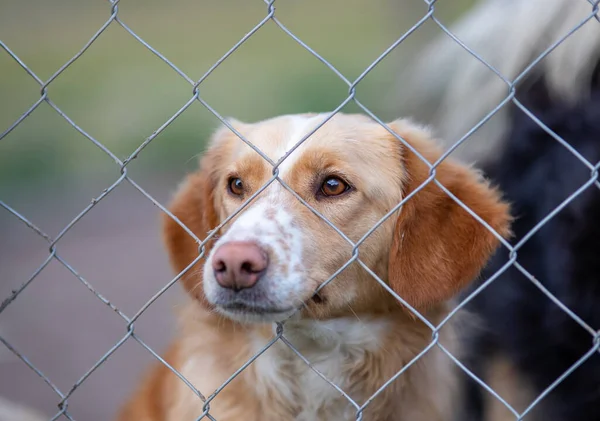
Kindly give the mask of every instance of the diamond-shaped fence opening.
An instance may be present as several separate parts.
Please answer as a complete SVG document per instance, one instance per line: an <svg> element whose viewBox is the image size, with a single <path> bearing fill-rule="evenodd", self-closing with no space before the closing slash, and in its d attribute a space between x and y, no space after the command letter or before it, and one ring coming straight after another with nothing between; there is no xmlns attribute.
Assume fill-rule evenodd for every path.
<svg viewBox="0 0 600 421"><path fill-rule="evenodd" d="M197 419L216 419L211 412L211 404L223 390L251 365L269 358L273 349L287 349L348 402L352 419L363 419L372 402L408 370L433 350L439 351L514 416L515 420L523 419L572 373L597 354L600 348L600 337L596 326L590 325L538 279L519 260L519 250L568 206L586 192L600 188L598 173L600 164L591 160L557 133L517 97L522 82L534 73L551 54L571 37L587 25L598 25L598 2L589 1L589 11L575 24L553 38L553 42L529 60L526 66L515 75L507 75L486 60L483 54L455 33L436 13L437 1L425 1L420 15L407 30L385 49L373 53L376 58L357 77L350 79L325 56L294 33L278 15L275 0L264 1L264 14L246 30L245 34L200 74L192 75L184 72L177 64L147 42L120 17L121 1L113 0L106 7L106 20L71 58L46 78L41 77L19 56L19 52L0 40L0 47L39 88L39 97L21 111L20 115L0 132L0 143L28 119L32 118L39 107L48 107L77 133L80 141L94 146L112 165L113 173L111 181L61 229L52 235L48 234L25 214L0 196L0 204L4 214L23 224L47 244L47 255L28 278L23 280L2 299L0 306L0 323L8 308L20 305L19 299L38 279L50 262L60 264L74 281L85 287L91 296L119 317L123 329L118 340L106 346L101 357L92 365L68 388L59 389L47 375L3 334L0 338L2 345L23 364L35 373L56 395L57 411L50 419L76 419L78 415L70 410L69 401L94 373L127 342L133 342L173 373L181 384L186 385L202 403L202 412L197 414ZM273 185L279 185L352 249L351 257L328 278L323 280L316 294L352 265L360 267L429 329L431 336L430 342L398 371L387 378L370 397L363 401L356 401L349 391L332 379L286 335L286 321L275 324L271 337L222 384L213 390L198 390L192 382L163 359L162 352L149 344L135 329L153 305L198 262L205 257L208 242L214 239L221 228L246 209L248 204ZM525 409L517 410L482 378L467 366L440 337L448 322L456 318L458 313L509 269L518 271L548 299L589 334L589 349L538 394ZM435 186L440 189L499 240L503 252L508 255L506 262L474 289L447 315L434 324L393 290L361 258L361 246L374 232L426 186ZM499 112L509 106L514 107L575 158L589 173L589 177L543 217L517 242L511 243L504 238L437 179L437 168L441 163ZM437 161L431 163L360 100L357 90L362 81L407 39L426 23L435 25L441 35L460 47L505 86L505 92L494 107L459 137L450 140L451 145ZM280 177L280 166L295 153L302 144L348 106L356 107L383 127L411 154L415 154L429 170L428 177L360 238L354 241L310 204ZM240 133L228 119L203 96L203 86L213 73L248 41L267 25L277 29L279 35L291 39L312 60L320 65L347 87L347 92L334 109L327 113L316 127L300 139L276 162ZM257 190L233 213L203 238L199 238L164 206L164 200L159 200L131 176L129 169L132 160L143 160L148 147L156 141L167 141L158 136L193 106L200 105L236 135L272 168L272 175L268 182ZM113 26L122 28L122 32L148 50L164 65L189 86L189 94L168 119L156 123L155 128L133 151L124 156L116 155L103 139L92 135L52 100L52 86L59 78L68 77L68 69L84 55ZM120 308L61 252L66 236L101 202L121 186L126 186L178 223L198 245L199 254L187 268L152 292L147 302L140 307L125 310ZM122 289L128 288L124 279Z"/></svg>

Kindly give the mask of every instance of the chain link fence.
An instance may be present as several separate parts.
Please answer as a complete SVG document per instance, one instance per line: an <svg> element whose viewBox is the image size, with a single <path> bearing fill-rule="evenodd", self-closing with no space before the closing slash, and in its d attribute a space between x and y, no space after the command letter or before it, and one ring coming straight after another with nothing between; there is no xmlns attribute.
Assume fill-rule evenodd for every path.
<svg viewBox="0 0 600 421"><path fill-rule="evenodd" d="M130 28L121 18L119 12L119 0L114 0L106 7L107 19L77 53L45 81L19 57L18 53L0 39L0 47L39 85L40 97L0 134L0 142L22 123L42 104L46 104L79 133L112 160L117 177L55 236L50 236L18 209L0 198L0 206L47 243L47 256L38 268L0 304L0 317L7 308L19 305L19 296L32 284L51 262L58 262L109 310L121 317L124 335L68 389L61 389L23 353L4 336L0 336L0 342L32 371L55 393L58 409L51 420L76 418L70 413L69 401L77 389L83 384L116 352L128 341L135 341L156 359L171 369L204 403L204 413L197 418L214 420L210 412L211 401L240 373L277 342L284 343L319 376L345 397L355 410L357 420L362 419L363 412L370 402L433 347L438 347L462 370L501 403L519 420L524 417L571 373L600 350L600 332L591 327L557 298L518 261L518 252L527 241L566 206L589 188L600 187L598 175L600 163L590 162L567 142L551 130L515 97L518 85L549 55L566 40L586 25L599 25L598 0L573 0L590 3L588 14L566 32L514 77L506 76L467 45L439 20L436 14L437 0L426 1L423 15L414 25L393 43L355 79L349 79L329 61L309 46L279 19L275 0L265 1L263 18L200 77L195 78L187 74ZM347 393L321 373L286 339L285 323L278 324L276 334L268 344L248 361L216 390L198 390L160 356L136 331L136 324L161 296L178 282L185 272L180 273L161 288L134 314L125 314L94 286L61 253L61 239L93 208L122 184L129 184L162 212L177 220L163 204L133 179L128 171L131 161L144 158L144 150L194 103L199 103L250 146L272 166L273 174L269 181L205 238L198 238L186 227L182 226L198 245L200 253L187 270L204 257L204 246L220 228L244 209L247 204L273 183L279 183L300 202L326 223L352 247L352 257L319 288L324 287L351 264L358 264L405 306L431 330L431 342L416 357L390 379L367 402L355 402ZM590 335L590 349L568 370L537 396L525 410L518 411L484 381L480 379L439 342L439 330L485 288L510 267L517 269ZM498 238L509 258L505 266L470 294L438 325L434 325L387 286L360 258L359 247L383 222L429 183L434 183ZM589 171L589 180L544 218L524 237L516 244L510 244L460 201L436 179L436 167L508 104L516 106L579 160ZM450 39L462 48L505 85L505 93L501 102L450 146L437 162L429 162L393 131L357 97L357 87L387 56L426 22L432 22ZM279 165L310 136L351 103L359 107L363 112L381 125L421 159L430 169L429 177L422 185L395 207L357 242L352 242L345 234L313 208L279 177ZM314 130L302 139L278 161L274 162L237 132L223 116L204 99L202 92L203 83L224 62L265 25L274 25L317 60L347 86L347 96ZM121 159L99 140L70 118L51 98L52 83L87 51L112 25L118 25L165 64L189 86L189 99L167 120L150 135L125 159Z"/></svg>

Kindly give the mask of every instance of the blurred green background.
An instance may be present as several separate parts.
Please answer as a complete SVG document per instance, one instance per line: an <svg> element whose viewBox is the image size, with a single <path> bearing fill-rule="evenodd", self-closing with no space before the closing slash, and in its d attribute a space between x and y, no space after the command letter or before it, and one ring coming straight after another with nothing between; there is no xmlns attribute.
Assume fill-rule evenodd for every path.
<svg viewBox="0 0 600 421"><path fill-rule="evenodd" d="M114 21L92 46L48 87L49 97L79 126L121 158L128 155L191 98L192 87ZM284 113L332 110L344 100L348 88L332 72L270 21L211 74L201 87L201 96L222 115L250 121ZM197 80L235 43L266 15L267 7L262 1L238 0L205 1L191 0L125 0L119 3L119 18L190 77ZM387 1L336 0L326 1L292 0L276 2L276 16L294 33L340 70L348 78L353 80L381 53L428 11L421 0ZM107 156L75 130L44 102L40 107L0 143L0 192L6 193L18 185L53 181L58 177L118 177L118 169ZM108 1L48 0L1 0L0 5L0 37L42 80L46 80L76 53L111 15ZM204 140L219 121L197 101L145 149L131 166L133 171L169 172L189 168L190 158L201 151ZM429 21L371 72L358 88L358 97L383 119L394 119L402 98L394 88L399 84L395 77L405 60L409 60L421 44L440 31ZM40 97L40 86L7 54L0 49L0 131L4 131ZM471 2L462 0L437 5L437 17L449 24Z"/></svg>

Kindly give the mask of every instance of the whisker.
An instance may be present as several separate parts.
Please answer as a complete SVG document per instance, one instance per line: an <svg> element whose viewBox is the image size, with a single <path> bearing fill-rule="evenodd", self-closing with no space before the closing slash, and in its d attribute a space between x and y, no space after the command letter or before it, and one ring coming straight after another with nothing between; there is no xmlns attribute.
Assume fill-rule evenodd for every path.
<svg viewBox="0 0 600 421"><path fill-rule="evenodd" d="M352 306L348 303L347 306L354 316L360 323L364 325L363 321L360 318L357 313L353 310Z"/></svg>

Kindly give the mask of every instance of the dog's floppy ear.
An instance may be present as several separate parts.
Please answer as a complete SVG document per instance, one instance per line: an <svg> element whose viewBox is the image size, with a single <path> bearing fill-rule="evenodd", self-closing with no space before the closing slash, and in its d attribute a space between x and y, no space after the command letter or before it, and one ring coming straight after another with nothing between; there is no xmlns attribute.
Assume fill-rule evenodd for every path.
<svg viewBox="0 0 600 421"><path fill-rule="evenodd" d="M169 211L197 237L201 242L207 237L208 233L218 225L218 219L214 203L214 187L210 179L209 171L205 168L201 168L197 173L188 176L177 192L169 207ZM163 214L163 236L172 266L176 273L180 273L199 256L200 251L196 242L176 221L167 214ZM202 266L210 251L213 241L209 241L205 246L204 257L200 260L181 277L184 287L197 298L203 299L201 286Z"/></svg>
<svg viewBox="0 0 600 421"><path fill-rule="evenodd" d="M227 127L222 127L213 136L209 148L200 161L200 168L196 173L189 175L179 188L168 208L173 215L202 241L207 237L208 233L220 223L215 203L217 174L219 163L224 162L229 149L237 137ZM163 214L163 237L169 256L171 264L176 273L180 273L199 256L200 251L196 242L176 221L167 214ZM205 245L204 256L182 276L184 287L195 297L203 301L204 297L202 286L202 267L215 241L211 239Z"/></svg>
<svg viewBox="0 0 600 421"><path fill-rule="evenodd" d="M388 273L390 287L415 308L422 309L449 299L476 277L499 244L499 240L486 228L435 184L432 180L406 202L399 214L396 224L390 253ZM501 235L505 237L510 234L510 223L509 206L501 200L499 193L494 189L473 170L446 158L436 169L436 179L463 203ZM429 133L404 121L396 121L389 126L432 164L441 156L441 152L430 138ZM403 194L404 198L418 188L429 176L429 167L409 149L401 145L406 180Z"/></svg>

